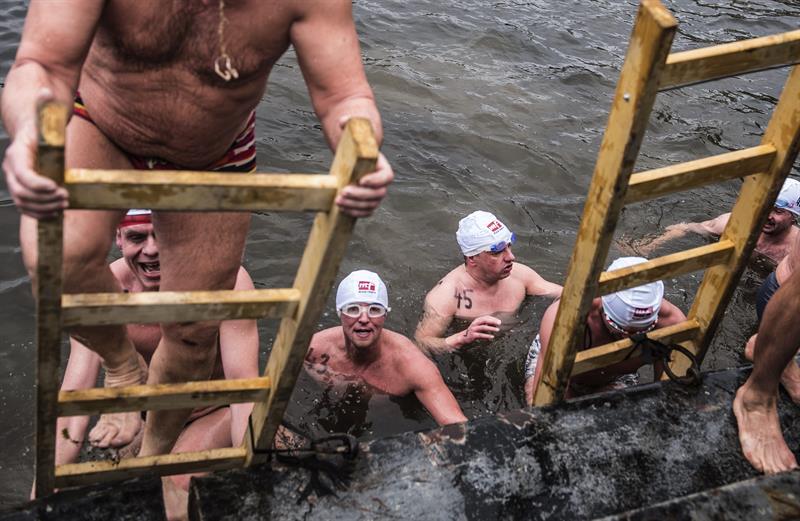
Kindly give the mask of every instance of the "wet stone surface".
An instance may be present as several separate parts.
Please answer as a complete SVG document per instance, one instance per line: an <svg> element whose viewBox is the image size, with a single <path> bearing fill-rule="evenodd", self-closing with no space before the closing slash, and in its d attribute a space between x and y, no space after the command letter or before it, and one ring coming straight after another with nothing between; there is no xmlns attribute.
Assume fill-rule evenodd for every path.
<svg viewBox="0 0 800 521"><path fill-rule="evenodd" d="M416 518L429 519L589 519L621 513L693 494L758 476L740 454L735 421L731 409L733 395L750 370L745 369L706 374L702 387L687 389L671 383L650 385L576 400L557 407L517 411L473 421L469 424L395 436L362 444L360 455L352 462L324 460L342 469L338 476L347 486L339 489L330 472L277 465L225 472L192 481L192 517L197 520L334 519ZM800 431L800 409L782 395L780 409L782 424L790 446L797 454ZM730 507L736 507L732 494Z"/></svg>
<svg viewBox="0 0 800 521"><path fill-rule="evenodd" d="M661 521L665 519L675 520L714 521L721 519L746 519L750 521L800 520L800 471L771 476L763 476L644 508L605 518L601 521Z"/></svg>
<svg viewBox="0 0 800 521"><path fill-rule="evenodd" d="M165 517L161 489L161 480L155 477L134 479L119 483L106 484L61 491L46 498L30 502L18 508L0 513L0 521L104 521L108 520L123 521L163 521Z"/></svg>

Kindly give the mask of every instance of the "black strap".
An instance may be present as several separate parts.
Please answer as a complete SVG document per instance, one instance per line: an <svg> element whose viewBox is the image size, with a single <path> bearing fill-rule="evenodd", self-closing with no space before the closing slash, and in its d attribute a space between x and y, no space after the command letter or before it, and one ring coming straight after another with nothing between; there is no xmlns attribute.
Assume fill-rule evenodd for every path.
<svg viewBox="0 0 800 521"><path fill-rule="evenodd" d="M641 357L646 363L651 364L657 361L662 361L666 372L670 380L685 386L694 386L698 385L702 382L702 378L697 360L693 353L679 344L665 344L658 340L648 337L646 333L642 332L630 336L630 340L634 343L634 347L640 347L641 351ZM669 364L672 351L676 351L686 357L690 362L690 367L688 368L685 376L677 376L671 369ZM631 349L625 359L630 357L635 349Z"/></svg>

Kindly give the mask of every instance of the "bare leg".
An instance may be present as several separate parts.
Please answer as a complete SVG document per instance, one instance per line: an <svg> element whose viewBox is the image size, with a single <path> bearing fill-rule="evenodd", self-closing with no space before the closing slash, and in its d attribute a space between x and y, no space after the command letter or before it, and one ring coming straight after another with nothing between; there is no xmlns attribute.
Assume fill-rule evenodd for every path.
<svg viewBox="0 0 800 521"><path fill-rule="evenodd" d="M159 241L159 252L161 271L160 291L225 290L233 289L240 265L250 217L247 213L192 213L156 212L153 220L156 235ZM210 378L216 357L219 322L162 324L162 338L151 362L148 384L203 380ZM182 429L191 411L186 409L175 411L149 411L140 455L147 456L169 452Z"/></svg>
<svg viewBox="0 0 800 521"><path fill-rule="evenodd" d="M65 212L64 231L64 293L115 292L121 289L106 262L116 226L124 212L120 211L95 211L69 210ZM107 370L106 386L117 386L141 383L145 377L133 346L128 339L123 325L100 327L81 327L70 331L71 335L102 357ZM97 128L80 118L72 118L67 130L66 162L69 167L106 168L131 168L130 164L121 152L101 134ZM139 413L124 413L112 415L104 415L88 438L95 443L101 438L109 444L118 446L128 442L140 425ZM23 215L20 228L20 239L25 263L34 285L37 256L36 221ZM115 425L115 434L104 431L100 438L94 431L105 425Z"/></svg>
<svg viewBox="0 0 800 521"><path fill-rule="evenodd" d="M797 319L800 309L800 274L795 273L780 288L767 305L755 343L753 372L743 386L738 390L733 403L733 410L736 417L743 454L757 470L770 474L790 470L797 467L796 459L788 447L783 437L777 412L777 387L782 373L797 351L800 332L800 323Z"/></svg>
<svg viewBox="0 0 800 521"><path fill-rule="evenodd" d="M800 368L794 358L789 361L781 375L780 382L784 387L787 392L794 403L800 404ZM752 335L748 341L745 348L745 358L752 362L757 335Z"/></svg>

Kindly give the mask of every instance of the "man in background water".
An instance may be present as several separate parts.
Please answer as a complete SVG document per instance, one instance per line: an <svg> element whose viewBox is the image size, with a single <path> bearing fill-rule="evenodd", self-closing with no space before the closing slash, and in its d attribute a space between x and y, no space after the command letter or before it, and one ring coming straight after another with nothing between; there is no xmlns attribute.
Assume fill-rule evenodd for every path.
<svg viewBox="0 0 800 521"><path fill-rule="evenodd" d="M34 171L37 102L52 99L76 106L67 130L67 166L71 168L144 169L172 169L250 171L255 167L254 110L262 97L271 68L291 44L294 48L315 110L330 148L336 148L345 122L353 116L370 119L379 141L382 137L380 117L364 73L349 0L338 0L267 3L230 1L158 2L95 0L80 3L31 0L15 63L7 76L2 99L3 122L11 139L3 164L10 193L22 215L20 235L25 263L31 276L36 263L36 219L52 216L67 207L67 191ZM232 290L240 266L250 217L247 213L204 213L154 212L153 224L160 243L161 291ZM208 379L216 359L219 322L208 322L163 325L159 346L148 375L142 374L134 347L122 326L77 328L70 333L103 358L109 387L145 381L152 384ZM68 293L112 292L121 290L105 261L114 232L125 211L69 211L65 212L64 291ZM381 201L394 174L382 155L376 172L365 176L358 185L345 188L337 203L345 213L357 217L369 216ZM140 456L169 453L190 412L186 410L149 412ZM110 443L118 447L128 441L117 436Z"/></svg>

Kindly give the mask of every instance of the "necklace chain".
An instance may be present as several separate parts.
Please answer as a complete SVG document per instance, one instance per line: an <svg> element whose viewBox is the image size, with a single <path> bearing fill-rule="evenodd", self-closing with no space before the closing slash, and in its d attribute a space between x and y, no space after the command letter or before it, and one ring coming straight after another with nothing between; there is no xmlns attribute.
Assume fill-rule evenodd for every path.
<svg viewBox="0 0 800 521"><path fill-rule="evenodd" d="M218 28L219 54L214 63L214 70L223 80L228 81L232 79L237 79L239 75L237 70L232 65L232 59L227 53L224 33L227 22L224 12L225 5L224 0L219 0L219 23Z"/></svg>

